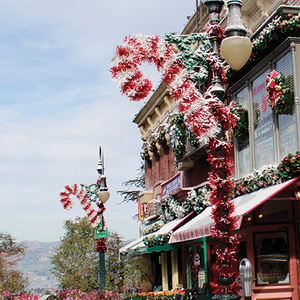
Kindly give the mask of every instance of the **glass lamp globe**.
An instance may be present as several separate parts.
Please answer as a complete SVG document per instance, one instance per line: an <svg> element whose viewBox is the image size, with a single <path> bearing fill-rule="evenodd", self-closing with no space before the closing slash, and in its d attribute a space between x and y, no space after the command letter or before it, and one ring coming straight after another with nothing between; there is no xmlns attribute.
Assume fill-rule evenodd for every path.
<svg viewBox="0 0 300 300"><path fill-rule="evenodd" d="M105 190L100 191L102 190L98 190L97 194L102 203L103 203L107 202L108 198L109 200L110 194L108 190L105 191Z"/></svg>
<svg viewBox="0 0 300 300"><path fill-rule="evenodd" d="M221 53L223 57L227 62L233 69L237 70L241 69L248 60L249 59L252 52L252 44L249 38L244 36L231 36L224 39L221 44Z"/></svg>

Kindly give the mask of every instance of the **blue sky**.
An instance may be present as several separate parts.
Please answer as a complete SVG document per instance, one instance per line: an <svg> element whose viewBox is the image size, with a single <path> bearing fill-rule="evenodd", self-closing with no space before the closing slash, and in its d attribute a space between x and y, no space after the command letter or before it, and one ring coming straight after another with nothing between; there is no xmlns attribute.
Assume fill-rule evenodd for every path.
<svg viewBox="0 0 300 300"><path fill-rule="evenodd" d="M142 143L139 130L131 120L144 104L130 102L126 97L121 95L109 72L116 46L122 43L125 36L141 33L150 35L181 31L187 21L187 17L195 12L195 0L126 0L1 0L0 5L0 218L0 231L10 233L19 241L28 240L55 241L64 235L63 220L85 215L79 202L74 196L75 207L69 211L64 210L59 200L59 194L66 185L72 183L94 183L98 177L97 169L99 145L102 144L105 158L105 173L111 196L106 205L107 209L104 214L109 230L115 230L126 239L137 238L139 223L131 218L137 211L137 204L119 204L123 200L116 192L123 189L122 184L125 180L135 178L141 161L140 154ZM158 84L159 76L152 67L145 66L145 69L153 80L154 86Z"/></svg>

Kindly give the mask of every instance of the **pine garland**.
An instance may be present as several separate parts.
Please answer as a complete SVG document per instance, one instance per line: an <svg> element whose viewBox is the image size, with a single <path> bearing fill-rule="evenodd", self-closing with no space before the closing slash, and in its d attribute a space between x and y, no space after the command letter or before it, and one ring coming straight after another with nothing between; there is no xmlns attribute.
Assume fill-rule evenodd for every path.
<svg viewBox="0 0 300 300"><path fill-rule="evenodd" d="M149 237L145 237L143 240L146 246L149 247L153 247L159 245L163 245L167 243L168 243L171 234L169 233L165 233L167 234L162 234L156 235Z"/></svg>

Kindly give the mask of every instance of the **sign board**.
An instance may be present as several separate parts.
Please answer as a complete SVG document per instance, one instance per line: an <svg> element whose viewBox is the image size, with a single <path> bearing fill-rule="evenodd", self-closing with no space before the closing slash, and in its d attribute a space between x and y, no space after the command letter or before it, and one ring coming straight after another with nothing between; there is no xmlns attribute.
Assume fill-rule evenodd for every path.
<svg viewBox="0 0 300 300"><path fill-rule="evenodd" d="M138 206L139 220L142 221L144 220L144 204L141 203L141 200L138 196Z"/></svg>
<svg viewBox="0 0 300 300"><path fill-rule="evenodd" d="M162 198L164 198L180 189L181 187L181 175L180 173L173 178L165 183L162 184Z"/></svg>
<svg viewBox="0 0 300 300"><path fill-rule="evenodd" d="M95 238L98 239L104 238L108 238L108 230L105 230L101 231L96 229L95 232Z"/></svg>
<svg viewBox="0 0 300 300"><path fill-rule="evenodd" d="M144 216L147 221L159 216L159 211L160 203L159 201L151 200L153 201L149 201L145 206Z"/></svg>

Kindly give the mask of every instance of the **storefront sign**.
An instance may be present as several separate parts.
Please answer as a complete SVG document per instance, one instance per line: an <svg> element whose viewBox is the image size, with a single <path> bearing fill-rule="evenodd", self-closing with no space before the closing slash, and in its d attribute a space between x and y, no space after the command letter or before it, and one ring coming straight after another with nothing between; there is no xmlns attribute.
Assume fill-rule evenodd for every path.
<svg viewBox="0 0 300 300"><path fill-rule="evenodd" d="M138 206L139 220L142 221L144 220L144 204L141 203L141 200L138 196Z"/></svg>
<svg viewBox="0 0 300 300"><path fill-rule="evenodd" d="M98 239L104 238L108 238L108 230L105 230L101 231L96 229L95 232L95 238Z"/></svg>
<svg viewBox="0 0 300 300"><path fill-rule="evenodd" d="M158 201L152 200L147 203L145 207L144 216L147 221L159 216L159 212L160 202Z"/></svg>
<svg viewBox="0 0 300 300"><path fill-rule="evenodd" d="M170 180L163 184L162 185L162 198L166 197L171 194L177 191L181 188L181 175L180 173Z"/></svg>

